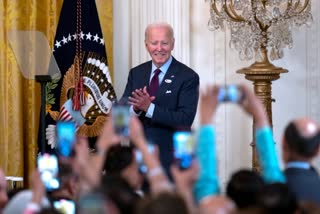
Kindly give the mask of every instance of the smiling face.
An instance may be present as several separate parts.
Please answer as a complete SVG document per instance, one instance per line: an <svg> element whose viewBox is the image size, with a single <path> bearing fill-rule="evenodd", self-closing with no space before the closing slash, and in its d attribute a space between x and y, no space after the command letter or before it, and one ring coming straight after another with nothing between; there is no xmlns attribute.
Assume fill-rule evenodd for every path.
<svg viewBox="0 0 320 214"><path fill-rule="evenodd" d="M150 55L154 64L159 68L165 63L167 62L171 55L171 51L173 50L174 46L174 42L173 31L170 25L166 24L155 24L153 25L149 25L146 30L145 37L145 44L146 48Z"/></svg>

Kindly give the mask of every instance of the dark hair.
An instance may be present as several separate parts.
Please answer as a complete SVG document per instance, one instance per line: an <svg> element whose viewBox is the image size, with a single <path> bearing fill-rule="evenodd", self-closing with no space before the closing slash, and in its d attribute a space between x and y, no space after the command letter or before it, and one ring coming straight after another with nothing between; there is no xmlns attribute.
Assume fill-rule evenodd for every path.
<svg viewBox="0 0 320 214"><path fill-rule="evenodd" d="M164 193L160 193L154 197L150 198L143 198L138 205L136 213L139 214L153 214L174 213L185 214L189 213L185 202L181 196L175 193L163 192Z"/></svg>
<svg viewBox="0 0 320 214"><path fill-rule="evenodd" d="M50 208L52 207L48 208L44 208L39 211L38 214L61 214L63 213L58 210L54 208Z"/></svg>
<svg viewBox="0 0 320 214"><path fill-rule="evenodd" d="M289 123L285 130L285 139L288 146L291 150L304 157L311 157L316 154L317 150L319 149L320 139L320 132L311 137L305 137L301 136L294 122L290 122L292 123Z"/></svg>
<svg viewBox="0 0 320 214"><path fill-rule="evenodd" d="M274 183L265 185L258 198L258 204L261 209L262 207L263 213L281 214L283 213L290 214L294 214L295 212L298 208L298 204L297 200L290 190L287 184L279 183Z"/></svg>
<svg viewBox="0 0 320 214"><path fill-rule="evenodd" d="M108 174L120 174L122 170L129 166L132 162L134 158L133 157L133 147L131 146L121 146L120 143L109 148L106 155L106 159L104 165L104 169L107 175Z"/></svg>
<svg viewBox="0 0 320 214"><path fill-rule="evenodd" d="M122 214L130 214L134 212L134 208L136 203L140 198L137 193L133 190L127 181L123 178L119 176L115 175L107 175L109 174L102 176L101 184L100 186L96 191L101 193L115 204Z"/></svg>
<svg viewBox="0 0 320 214"><path fill-rule="evenodd" d="M231 198L234 201L238 208L246 208L250 206L256 205L257 201L257 196L261 191L264 185L264 182L262 178L257 172L245 169L243 169L234 173L231 177L227 185L226 192L227 196Z"/></svg>

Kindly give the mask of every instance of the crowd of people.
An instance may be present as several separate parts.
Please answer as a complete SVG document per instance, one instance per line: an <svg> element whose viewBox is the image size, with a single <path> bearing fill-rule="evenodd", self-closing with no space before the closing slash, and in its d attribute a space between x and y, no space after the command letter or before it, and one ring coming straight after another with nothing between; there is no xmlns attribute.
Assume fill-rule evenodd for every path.
<svg viewBox="0 0 320 214"><path fill-rule="evenodd" d="M232 101L253 117L255 122L254 140L262 172L256 172L249 169L239 169L232 174L225 189L221 188L217 167L216 134L213 121L217 109L225 100L221 99L222 86L210 85L199 93L199 77L194 71L170 56L174 46L173 30L169 24L158 23L147 26L145 37L145 45L153 60L133 68L129 73L128 82L122 100L130 104L129 136L130 144L122 144L124 138L115 132L111 116L107 121L96 143L97 152L89 153L87 138L78 136L74 148L74 155L70 157L59 157L58 179L60 183L59 188L47 190L43 183L38 168L33 172L30 179L31 189L18 191L8 197L4 173L0 170L0 208L2 213L63 213L67 210L82 214L89 213L131 214L198 213L204 214L221 213L293 213L320 213L320 177L310 162L318 155L320 140L320 127L316 121L306 118L296 119L289 123L284 132L282 146L282 158L286 168L281 169L273 138L272 131L264 108L258 97L245 85L238 85L235 89L242 95ZM198 98L200 126L193 134L196 147L190 165L181 167L174 157L173 135L177 130L190 131L198 105ZM64 206L54 206L57 201L66 202ZM151 151L148 146L151 141L155 148ZM143 160L138 160L137 151ZM145 170L141 169L142 163Z"/></svg>

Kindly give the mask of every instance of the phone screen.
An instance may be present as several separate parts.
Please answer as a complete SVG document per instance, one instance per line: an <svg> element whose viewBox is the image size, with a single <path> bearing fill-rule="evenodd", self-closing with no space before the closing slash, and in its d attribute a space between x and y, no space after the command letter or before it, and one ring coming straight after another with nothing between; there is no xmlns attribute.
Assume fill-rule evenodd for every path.
<svg viewBox="0 0 320 214"><path fill-rule="evenodd" d="M182 131L184 132L175 132L173 136L174 150L174 159L175 163L179 166L180 169L187 169L191 166L195 153L195 142L193 134L190 132L186 132Z"/></svg>
<svg viewBox="0 0 320 214"><path fill-rule="evenodd" d="M227 88L227 101L234 102L238 102L239 100L239 94L238 94L239 92L238 87L235 85L229 85Z"/></svg>
<svg viewBox="0 0 320 214"><path fill-rule="evenodd" d="M127 105L114 105L112 108L112 114L114 129L117 134L125 137L129 137L129 129L130 111L130 107Z"/></svg>
<svg viewBox="0 0 320 214"><path fill-rule="evenodd" d="M75 123L72 122L60 121L57 124L57 136L58 142L57 149L59 154L66 157L70 156L73 150L73 146L75 142L76 130L76 128Z"/></svg>
<svg viewBox="0 0 320 214"><path fill-rule="evenodd" d="M65 199L59 199L61 200L57 200L53 201L53 207L61 213L64 214L74 214L77 212L75 212L76 210L74 201L69 200Z"/></svg>
<svg viewBox="0 0 320 214"><path fill-rule="evenodd" d="M54 155L46 154L42 154L44 155L40 155L37 160L38 168L38 169L40 173L41 179L47 191L51 191L59 188L60 184L58 177L58 161L56 156Z"/></svg>
<svg viewBox="0 0 320 214"><path fill-rule="evenodd" d="M222 87L219 89L218 96L218 101L221 102L230 102L237 103L241 99L241 95L240 91L236 85L227 85L229 86Z"/></svg>

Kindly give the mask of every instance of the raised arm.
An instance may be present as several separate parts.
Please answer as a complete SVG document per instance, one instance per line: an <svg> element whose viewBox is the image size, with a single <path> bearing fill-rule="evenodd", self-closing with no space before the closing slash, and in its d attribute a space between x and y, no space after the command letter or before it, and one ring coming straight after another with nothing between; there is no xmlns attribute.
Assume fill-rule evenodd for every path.
<svg viewBox="0 0 320 214"><path fill-rule="evenodd" d="M200 119L201 125L198 136L197 146L197 150L196 155L198 160L199 166L199 176L194 186L194 192L195 198L199 203L203 202L207 198L219 194L219 186L217 170L217 164L215 138L215 131L212 125L212 120L215 113L218 105L218 101L217 97L219 88L216 86L210 86L201 94L200 101Z"/></svg>
<svg viewBox="0 0 320 214"><path fill-rule="evenodd" d="M244 98L241 104L244 110L253 116L255 121L255 143L258 155L259 160L262 170L262 175L265 181L270 183L275 182L284 182L285 178L281 170L277 155L272 133L264 107L259 99L247 86L241 85L239 90L242 90L244 94Z"/></svg>

